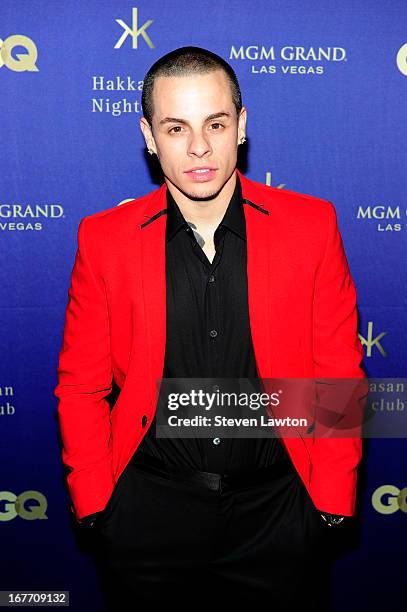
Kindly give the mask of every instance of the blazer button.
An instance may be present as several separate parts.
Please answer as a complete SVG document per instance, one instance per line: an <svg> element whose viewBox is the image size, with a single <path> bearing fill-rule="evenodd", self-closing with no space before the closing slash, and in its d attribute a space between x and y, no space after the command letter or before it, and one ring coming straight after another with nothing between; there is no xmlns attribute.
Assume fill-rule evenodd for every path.
<svg viewBox="0 0 407 612"><path fill-rule="evenodd" d="M147 423L148 420L146 415L143 415L142 420L142 427L145 427Z"/></svg>

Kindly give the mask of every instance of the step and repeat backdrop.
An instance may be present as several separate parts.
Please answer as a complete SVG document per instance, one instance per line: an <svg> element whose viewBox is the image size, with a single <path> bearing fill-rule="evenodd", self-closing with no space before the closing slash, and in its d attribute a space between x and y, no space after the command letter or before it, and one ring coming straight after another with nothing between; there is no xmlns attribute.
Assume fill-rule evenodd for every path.
<svg viewBox="0 0 407 612"><path fill-rule="evenodd" d="M68 590L73 611L105 609L89 541L73 529L62 462L54 389L78 225L82 218L156 189L160 181L149 162L139 125L143 76L154 61L172 49L187 45L205 47L224 57L237 73L248 114L246 151L238 166L249 178L282 189L287 189L328 199L335 205L346 253L358 293L359 334L365 350L363 365L368 377L406 378L407 338L407 198L407 3L403 0L281 0L233 1L87 0L0 0L0 433L0 535L1 541L0 590ZM336 610L382 610L405 601L405 563L407 511L407 471L406 440L402 437L367 439L360 474L354 544L335 562L332 583ZM381 411L405 410L401 402L382 401Z"/></svg>

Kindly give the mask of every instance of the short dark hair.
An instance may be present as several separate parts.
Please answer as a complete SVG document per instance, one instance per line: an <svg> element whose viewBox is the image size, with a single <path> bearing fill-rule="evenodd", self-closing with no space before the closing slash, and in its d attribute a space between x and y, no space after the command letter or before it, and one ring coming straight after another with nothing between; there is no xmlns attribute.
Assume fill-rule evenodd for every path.
<svg viewBox="0 0 407 612"><path fill-rule="evenodd" d="M143 114L151 127L154 110L153 105L153 90L155 79L161 76L167 77L176 76L188 76L194 74L203 74L215 71L221 69L225 72L231 87L233 102L238 116L242 107L241 91L237 77L233 69L223 58L208 50L199 47L189 46L184 46L176 49L159 58L149 69L144 79L142 93L142 106Z"/></svg>

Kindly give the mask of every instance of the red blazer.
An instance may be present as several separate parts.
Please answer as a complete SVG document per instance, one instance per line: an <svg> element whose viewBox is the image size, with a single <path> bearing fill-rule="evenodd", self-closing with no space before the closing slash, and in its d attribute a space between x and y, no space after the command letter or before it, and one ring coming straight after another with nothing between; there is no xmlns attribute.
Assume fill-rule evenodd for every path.
<svg viewBox="0 0 407 612"><path fill-rule="evenodd" d="M62 460L69 469L67 481L77 519L104 509L117 481L151 424L156 408L156 381L163 376L166 326L165 239L166 217L166 183L143 197L83 218L78 226L78 245L69 288L62 348L59 353L58 378L55 394L58 399L58 414L63 444ZM361 367L363 351L357 332L356 290L349 269L337 223L335 208L329 201L291 191L278 189L250 180L237 171L241 181L243 198L249 200L244 206L246 224L249 315L256 362L260 377L330 377L367 378ZM361 438L324 439L298 436L282 440L316 507L322 511L346 515L354 514L358 464L361 458ZM112 389L112 376L122 390L111 412L106 397Z"/></svg>

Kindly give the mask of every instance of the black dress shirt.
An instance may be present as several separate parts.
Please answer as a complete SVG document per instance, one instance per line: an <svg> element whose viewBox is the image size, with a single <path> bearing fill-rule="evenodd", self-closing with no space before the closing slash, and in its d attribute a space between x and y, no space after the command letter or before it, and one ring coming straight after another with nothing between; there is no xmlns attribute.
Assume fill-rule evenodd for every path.
<svg viewBox="0 0 407 612"><path fill-rule="evenodd" d="M211 263L199 243L200 238L188 224L171 193L167 190L166 257L166 343L163 378L243 378L258 379L249 320L247 281L247 266L246 229L240 181L236 174L236 186L224 216L214 234L215 256ZM227 473L267 466L287 455L280 438L173 438L155 437L155 417L144 438L136 451L156 456L172 466L219 473Z"/></svg>

